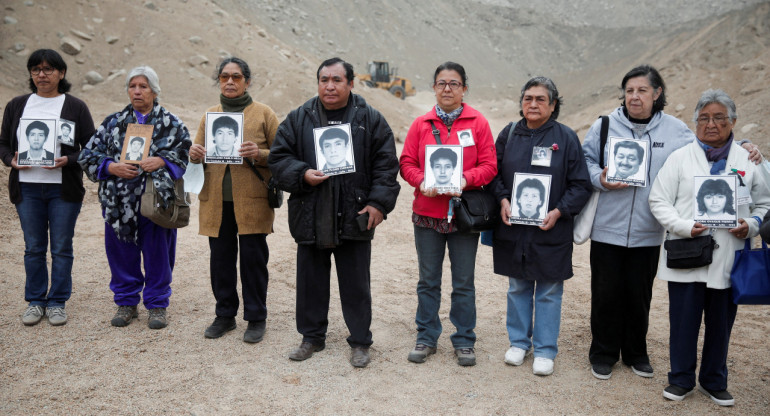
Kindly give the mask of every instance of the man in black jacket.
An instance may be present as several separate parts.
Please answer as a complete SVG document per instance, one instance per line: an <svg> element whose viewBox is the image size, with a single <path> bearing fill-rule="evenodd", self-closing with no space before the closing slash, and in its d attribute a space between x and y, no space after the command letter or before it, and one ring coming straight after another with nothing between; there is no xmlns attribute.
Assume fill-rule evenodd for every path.
<svg viewBox="0 0 770 416"><path fill-rule="evenodd" d="M335 257L343 315L350 333L347 340L352 349L351 364L356 367L364 367L370 362L368 350L372 343L370 275L371 243L375 229L395 206L400 187L396 179L399 167L392 130L380 113L366 104L363 98L351 93L354 75L352 66L337 57L323 62L317 70L318 95L290 113L278 128L268 161L271 170L279 188L291 193L288 203L290 232L298 244L297 263L297 298L296 313L297 329L303 336L302 344L288 355L291 360L301 361L324 349L328 319L331 255ZM350 123L356 172L332 176L325 175L316 164L314 129Z"/></svg>

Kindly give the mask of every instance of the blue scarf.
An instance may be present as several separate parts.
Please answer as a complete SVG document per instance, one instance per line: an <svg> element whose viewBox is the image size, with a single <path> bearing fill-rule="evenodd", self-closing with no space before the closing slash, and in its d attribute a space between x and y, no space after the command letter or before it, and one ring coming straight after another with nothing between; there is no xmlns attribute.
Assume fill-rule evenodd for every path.
<svg viewBox="0 0 770 416"><path fill-rule="evenodd" d="M715 148L702 142L698 139L698 143L704 150L708 161L713 163L710 172L711 175L717 175L726 169L726 160L729 154L729 151L733 141L733 134L732 131L725 145L719 148Z"/></svg>
<svg viewBox="0 0 770 416"><path fill-rule="evenodd" d="M453 123L460 115L462 113L463 107L462 105L458 108L448 113L444 111L436 104L435 108L437 116L439 117L446 126L451 126Z"/></svg>

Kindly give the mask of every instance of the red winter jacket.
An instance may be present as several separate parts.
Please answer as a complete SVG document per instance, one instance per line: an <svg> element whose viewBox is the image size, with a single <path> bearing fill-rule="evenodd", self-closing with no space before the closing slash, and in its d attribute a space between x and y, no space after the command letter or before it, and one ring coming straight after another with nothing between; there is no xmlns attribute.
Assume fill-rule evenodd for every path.
<svg viewBox="0 0 770 416"><path fill-rule="evenodd" d="M494 142L488 122L482 114L467 104L463 104L464 108L460 116L456 119L451 127L451 133L447 140L448 129L438 117L434 108L414 121L408 132L400 160L401 176L415 188L414 195L413 210L415 214L436 218L447 218L449 196L441 195L431 198L424 196L418 189L424 179L425 163L425 145L436 145L430 121L432 121L440 132L441 143L447 145L460 145L457 133L464 130L471 129L474 144L463 148L463 176L467 182L465 190L476 189L490 183L497 173L497 162Z"/></svg>

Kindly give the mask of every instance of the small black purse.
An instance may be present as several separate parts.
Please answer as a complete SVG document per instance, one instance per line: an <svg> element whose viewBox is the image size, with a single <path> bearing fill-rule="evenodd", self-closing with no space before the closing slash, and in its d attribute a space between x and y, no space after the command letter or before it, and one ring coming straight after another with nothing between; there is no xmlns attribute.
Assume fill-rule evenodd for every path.
<svg viewBox="0 0 770 416"><path fill-rule="evenodd" d="M459 232L467 232L478 233L482 231L493 229L499 220L500 207L494 195L484 189L463 191L461 197L453 197L452 199L454 206L455 224Z"/></svg>
<svg viewBox="0 0 770 416"><path fill-rule="evenodd" d="M276 209L281 207L284 199L283 191L278 188L272 176L267 182L250 159L245 159L254 172L267 189L267 194L268 204L271 208Z"/></svg>
<svg viewBox="0 0 770 416"><path fill-rule="evenodd" d="M681 239L667 239L664 243L664 247L667 256L666 263L667 267L671 269L689 269L703 267L712 263L714 249L719 248L712 236L710 235Z"/></svg>

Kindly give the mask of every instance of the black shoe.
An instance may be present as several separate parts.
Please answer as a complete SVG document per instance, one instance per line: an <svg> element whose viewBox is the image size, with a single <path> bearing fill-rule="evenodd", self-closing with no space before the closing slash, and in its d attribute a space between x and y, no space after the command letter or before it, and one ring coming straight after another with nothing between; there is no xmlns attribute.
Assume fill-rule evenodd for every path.
<svg viewBox="0 0 770 416"><path fill-rule="evenodd" d="M290 353L289 358L294 361L303 361L311 357L314 352L322 351L325 347L325 344L316 345L309 342L305 342L303 341L299 347L294 350Z"/></svg>
<svg viewBox="0 0 770 416"><path fill-rule="evenodd" d="M266 323L263 319L262 321L249 321L248 326L243 336L243 341L249 343L257 343L262 341L265 331Z"/></svg>
<svg viewBox="0 0 770 416"><path fill-rule="evenodd" d="M716 403L721 406L734 406L734 399L732 395L726 390L719 391L706 389L702 386L699 386L699 390L708 397Z"/></svg>
<svg viewBox="0 0 770 416"><path fill-rule="evenodd" d="M353 347L350 361L352 366L358 368L363 368L367 366L370 362L369 349L366 347Z"/></svg>
<svg viewBox="0 0 770 416"><path fill-rule="evenodd" d="M133 319L138 317L137 305L132 306L119 306L115 315L111 321L111 325L117 327L124 327L128 325Z"/></svg>
<svg viewBox="0 0 770 416"><path fill-rule="evenodd" d="M693 388L688 389L680 386L674 385L670 385L664 389L663 393L663 397L669 400L678 401L682 401L684 398L693 393Z"/></svg>
<svg viewBox="0 0 770 416"><path fill-rule="evenodd" d="M601 363L592 364L592 375L598 379L605 380L610 378L612 374L612 365Z"/></svg>
<svg viewBox="0 0 770 416"><path fill-rule="evenodd" d="M641 377L648 378L652 378L654 374L654 371L651 365L647 363L638 363L640 364L635 364L631 366L633 372L637 375Z"/></svg>
<svg viewBox="0 0 770 416"><path fill-rule="evenodd" d="M227 332L236 329L236 322L234 317L221 317L217 316L211 325L204 331L204 336L211 339L218 338L222 336Z"/></svg>

